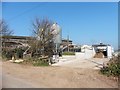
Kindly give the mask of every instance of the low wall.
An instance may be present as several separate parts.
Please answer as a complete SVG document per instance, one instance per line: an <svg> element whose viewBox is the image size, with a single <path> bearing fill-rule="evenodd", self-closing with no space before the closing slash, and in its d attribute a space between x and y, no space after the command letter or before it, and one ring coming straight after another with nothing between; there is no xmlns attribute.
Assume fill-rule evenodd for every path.
<svg viewBox="0 0 120 90"><path fill-rule="evenodd" d="M75 53L76 59L89 59L94 57L95 53L93 50L87 50L83 53L84 52L77 52Z"/></svg>
<svg viewBox="0 0 120 90"><path fill-rule="evenodd" d="M76 52L75 55L76 59L85 59L85 53L80 52Z"/></svg>
<svg viewBox="0 0 120 90"><path fill-rule="evenodd" d="M85 50L85 52L75 52L75 55L63 55L62 58L65 59L70 60L73 59L71 60L78 59L88 59L93 58L95 54L94 50L87 50L89 49Z"/></svg>
<svg viewBox="0 0 120 90"><path fill-rule="evenodd" d="M76 56L74 55L64 55L61 57L68 60L71 59L76 59Z"/></svg>

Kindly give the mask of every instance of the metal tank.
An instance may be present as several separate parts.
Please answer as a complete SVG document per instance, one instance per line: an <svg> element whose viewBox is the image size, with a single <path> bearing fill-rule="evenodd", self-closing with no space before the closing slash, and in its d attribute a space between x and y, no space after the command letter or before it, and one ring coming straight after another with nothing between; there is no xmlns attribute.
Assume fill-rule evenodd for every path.
<svg viewBox="0 0 120 90"><path fill-rule="evenodd" d="M55 46L56 49L55 50L52 60L53 63L60 61L59 60L60 46L60 45L62 42L62 32L61 28L57 23L53 23L53 25L51 27L51 32L53 35L53 39Z"/></svg>
<svg viewBox="0 0 120 90"><path fill-rule="evenodd" d="M62 35L60 26L56 23L54 23L51 27L51 31L53 35L53 40L56 45L56 48L59 49L60 47L60 45L62 41Z"/></svg>

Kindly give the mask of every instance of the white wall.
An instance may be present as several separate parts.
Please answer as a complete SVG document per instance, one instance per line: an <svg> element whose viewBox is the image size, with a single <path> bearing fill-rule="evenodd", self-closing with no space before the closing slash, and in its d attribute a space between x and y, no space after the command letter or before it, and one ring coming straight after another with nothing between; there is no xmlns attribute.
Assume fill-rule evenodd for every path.
<svg viewBox="0 0 120 90"><path fill-rule="evenodd" d="M96 51L92 50L85 49L85 59L93 58L95 54L95 52Z"/></svg>
<svg viewBox="0 0 120 90"><path fill-rule="evenodd" d="M83 49L84 52L77 52L75 53L76 59L89 59L94 57L96 53L94 49L95 48L90 49L86 48ZM113 48L111 46L108 46L103 48L105 49L106 47L107 50L107 56L108 58L112 58Z"/></svg>
<svg viewBox="0 0 120 90"><path fill-rule="evenodd" d="M62 58L69 60L70 59L76 59L76 56L74 55L62 55Z"/></svg>
<svg viewBox="0 0 120 90"><path fill-rule="evenodd" d="M95 54L95 53L94 49L90 50L89 49L85 49L85 52L77 52L75 53L76 59L86 59L93 58Z"/></svg>
<svg viewBox="0 0 120 90"><path fill-rule="evenodd" d="M76 59L85 59L85 53L80 52L76 52L75 55Z"/></svg>
<svg viewBox="0 0 120 90"><path fill-rule="evenodd" d="M113 50L111 46L107 46L107 58L112 58L112 54Z"/></svg>

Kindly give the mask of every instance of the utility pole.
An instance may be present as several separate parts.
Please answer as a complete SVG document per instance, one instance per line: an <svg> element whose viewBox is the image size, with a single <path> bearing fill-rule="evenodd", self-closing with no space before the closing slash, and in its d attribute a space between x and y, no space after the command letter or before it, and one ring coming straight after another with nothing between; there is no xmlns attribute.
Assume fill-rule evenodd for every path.
<svg viewBox="0 0 120 90"><path fill-rule="evenodd" d="M67 37L67 41L68 53L69 51L69 34Z"/></svg>

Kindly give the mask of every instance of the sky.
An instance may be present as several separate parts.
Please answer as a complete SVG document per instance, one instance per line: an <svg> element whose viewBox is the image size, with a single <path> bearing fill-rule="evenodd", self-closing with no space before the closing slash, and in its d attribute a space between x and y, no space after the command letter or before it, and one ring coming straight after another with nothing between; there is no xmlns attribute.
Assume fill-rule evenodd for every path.
<svg viewBox="0 0 120 90"><path fill-rule="evenodd" d="M35 19L37 17L41 19L46 18L55 22L57 22L62 29L62 38L67 38L68 34L69 36L69 38L74 42L72 43L81 45L86 44L90 45L102 42L103 43L112 45L116 50L118 46L118 3L116 2L3 2L2 5L2 17L9 25L10 29L13 29L14 31L14 35L24 36L28 36L32 35L31 31L32 27L32 23Z"/></svg>

